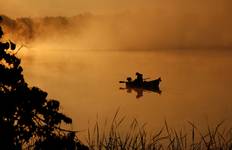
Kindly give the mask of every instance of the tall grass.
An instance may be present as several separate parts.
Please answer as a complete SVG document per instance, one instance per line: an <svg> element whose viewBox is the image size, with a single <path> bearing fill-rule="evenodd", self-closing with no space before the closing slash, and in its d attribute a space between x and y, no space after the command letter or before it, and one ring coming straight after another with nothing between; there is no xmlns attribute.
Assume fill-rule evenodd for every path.
<svg viewBox="0 0 232 150"><path fill-rule="evenodd" d="M167 122L165 120L164 125L161 129L156 131L152 133L147 131L144 124L139 124L136 119L133 120L128 124L124 117L119 118L118 115L118 110L111 122L105 121L101 126L97 121L92 129L88 129L88 135L86 139L87 145L92 150L167 150L184 150L188 149L193 150L232 150L232 128L227 129L223 128L223 121L214 127L209 126L205 129L199 129L193 122L188 122L189 127L190 131L185 132L184 130L176 130L169 127Z"/></svg>

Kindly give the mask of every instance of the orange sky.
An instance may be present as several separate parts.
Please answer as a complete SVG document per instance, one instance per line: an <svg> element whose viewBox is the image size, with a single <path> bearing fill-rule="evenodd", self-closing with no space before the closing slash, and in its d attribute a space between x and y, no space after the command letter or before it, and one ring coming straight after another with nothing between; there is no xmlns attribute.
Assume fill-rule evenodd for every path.
<svg viewBox="0 0 232 150"><path fill-rule="evenodd" d="M135 9L136 6L141 6L144 2L141 0L8 0L7 2L1 1L0 2L1 10L0 12L12 16L41 16L51 15L55 16L60 15L75 15L82 12L95 12L99 13L123 11L131 9ZM155 2L151 2L153 0L146 0L148 5Z"/></svg>
<svg viewBox="0 0 232 150"><path fill-rule="evenodd" d="M165 9L166 11L171 10L192 9L196 11L210 8L215 11L232 10L232 4L231 0L6 0L8 1L1 0L0 3L1 8L0 9L0 14L4 14L12 17L27 16L55 16L59 15L66 16L66 15L71 16L75 15L79 13L87 12L100 13L110 13L126 11L132 11L137 9L141 10L145 10L150 9L150 10L161 9ZM226 11L226 13L232 13L227 11Z"/></svg>
<svg viewBox="0 0 232 150"><path fill-rule="evenodd" d="M232 9L232 0L6 0L8 1L0 0L0 13L14 19L14 17L30 17L53 16L74 16L83 13L89 12L93 14L103 14L100 19L98 15L87 24L82 26L81 22L75 23L80 25L73 30L80 31L78 42L89 48L89 46L103 48L119 48L126 49L164 47L227 47L232 47L232 23L231 19ZM28 23L23 31L24 35L26 31L32 31L28 29ZM24 28L20 26L20 31ZM104 18L106 13L108 16ZM73 33L72 29L69 33ZM92 40L92 44L88 43ZM117 15L111 15L115 13Z"/></svg>

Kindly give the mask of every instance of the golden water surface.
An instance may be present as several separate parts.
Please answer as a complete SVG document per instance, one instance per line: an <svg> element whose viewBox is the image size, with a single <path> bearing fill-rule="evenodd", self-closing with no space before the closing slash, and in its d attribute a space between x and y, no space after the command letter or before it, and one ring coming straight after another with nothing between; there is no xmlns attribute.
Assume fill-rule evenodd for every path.
<svg viewBox="0 0 232 150"><path fill-rule="evenodd" d="M58 99L61 103L62 111L73 118L73 128L79 130L85 130L97 120L111 119L115 113L117 109L120 109L120 114L127 117L129 120L135 118L141 122L146 123L151 128L158 128L163 126L165 118L171 127L183 126L187 121L191 121L200 124L206 125L207 123L214 124L218 123L224 119L228 125L232 125L232 69L232 52L229 50L167 50L142 51L92 50L92 51L87 50L47 49L43 50L37 49L32 49L23 52L21 54L25 77L31 86L38 86L49 93L49 98ZM136 98L137 93L133 90L130 94L125 90L119 89L126 86L117 82L126 79L129 75L134 79L137 71L143 74L145 78L154 79L158 77L163 78L160 84L161 94L147 91L143 91L143 96Z"/></svg>

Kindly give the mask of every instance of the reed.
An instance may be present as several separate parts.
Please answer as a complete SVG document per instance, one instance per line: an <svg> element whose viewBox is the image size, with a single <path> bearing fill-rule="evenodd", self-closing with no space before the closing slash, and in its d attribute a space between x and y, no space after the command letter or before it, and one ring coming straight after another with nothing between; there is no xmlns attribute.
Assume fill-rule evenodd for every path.
<svg viewBox="0 0 232 150"><path fill-rule="evenodd" d="M219 123L213 127L208 126L206 129L200 129L192 122L188 121L188 125L191 130L186 132L182 129L178 131L169 127L167 121L164 122L164 126L159 130L152 133L149 133L146 129L145 124L141 124L134 118L128 125L128 120L125 119L125 117L118 117L118 110L110 122L106 120L101 126L98 121L97 121L92 129L88 129L88 135L86 139L87 145L91 150L167 150L184 150L188 149L193 150L232 150L232 128L226 129L223 127L224 123L223 121Z"/></svg>

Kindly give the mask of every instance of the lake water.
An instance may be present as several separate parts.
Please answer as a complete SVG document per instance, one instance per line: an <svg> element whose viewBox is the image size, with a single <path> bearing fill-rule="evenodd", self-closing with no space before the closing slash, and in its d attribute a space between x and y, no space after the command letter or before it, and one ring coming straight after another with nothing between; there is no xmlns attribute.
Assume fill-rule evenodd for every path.
<svg viewBox="0 0 232 150"><path fill-rule="evenodd" d="M73 118L73 129L81 130L85 130L97 120L112 119L118 108L121 116L125 116L130 120L135 118L142 123L147 123L148 128L159 128L164 125L165 118L171 127L177 127L185 125L188 120L204 126L208 124L214 125L225 119L227 125L232 125L232 55L231 50L165 50L143 51L124 51L78 50L72 50L62 49L58 50L44 49L31 49L20 52L24 69L24 74L26 79L30 85L37 86L49 93L49 98L58 99L61 103L63 112ZM124 85L119 83L120 80L125 80L129 75L134 79L137 71L143 74L145 78L154 79L158 77L163 78L160 84L161 94L145 91L142 97L136 98L137 93L133 91L127 94L127 90L120 90Z"/></svg>

